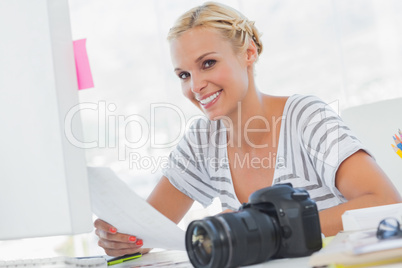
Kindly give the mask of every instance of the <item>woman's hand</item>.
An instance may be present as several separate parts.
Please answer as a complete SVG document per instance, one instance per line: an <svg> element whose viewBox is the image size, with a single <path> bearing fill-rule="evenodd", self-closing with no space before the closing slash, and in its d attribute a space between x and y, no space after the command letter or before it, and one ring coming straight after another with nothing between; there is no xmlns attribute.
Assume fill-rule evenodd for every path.
<svg viewBox="0 0 402 268"><path fill-rule="evenodd" d="M194 202L191 198L181 192L171 184L167 178L163 176L160 181L151 194L147 199L148 203L172 221L178 223ZM142 240L135 236L119 233L117 229L113 226L104 221L98 219L93 223L96 229L95 232L99 239L98 245L104 249L106 254L110 256L121 256L138 252L144 254L148 253L151 249L147 248L142 248L143 243Z"/></svg>
<svg viewBox="0 0 402 268"><path fill-rule="evenodd" d="M222 214L229 213L236 212L230 209L227 209L223 211L218 214Z"/></svg>
<svg viewBox="0 0 402 268"><path fill-rule="evenodd" d="M95 228L95 233L99 238L98 245L103 248L108 256L122 256L128 254L132 254L138 252L140 252L144 254L150 251L150 249L142 249L143 241L135 236L119 233L115 227L102 220L98 219L94 223Z"/></svg>

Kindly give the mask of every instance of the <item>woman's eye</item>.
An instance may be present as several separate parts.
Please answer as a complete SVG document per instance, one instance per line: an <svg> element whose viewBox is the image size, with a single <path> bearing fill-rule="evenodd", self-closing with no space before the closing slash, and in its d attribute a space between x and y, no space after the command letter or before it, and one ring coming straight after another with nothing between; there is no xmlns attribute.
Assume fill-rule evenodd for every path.
<svg viewBox="0 0 402 268"><path fill-rule="evenodd" d="M204 68L209 68L213 66L214 64L215 66L216 60L208 60L206 61L205 61L203 65L204 65Z"/></svg>
<svg viewBox="0 0 402 268"><path fill-rule="evenodd" d="M181 79L185 79L189 77L189 73L185 72L180 72L182 73L179 73L178 77Z"/></svg>

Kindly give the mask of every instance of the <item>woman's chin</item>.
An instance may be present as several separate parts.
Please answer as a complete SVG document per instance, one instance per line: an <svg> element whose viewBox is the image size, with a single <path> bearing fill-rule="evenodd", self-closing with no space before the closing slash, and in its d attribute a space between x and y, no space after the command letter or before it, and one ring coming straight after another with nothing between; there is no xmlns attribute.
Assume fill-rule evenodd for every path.
<svg viewBox="0 0 402 268"><path fill-rule="evenodd" d="M223 110L217 109L205 109L202 105L198 104L198 107L207 118L212 121L216 121L223 118L227 118L226 117L222 111Z"/></svg>

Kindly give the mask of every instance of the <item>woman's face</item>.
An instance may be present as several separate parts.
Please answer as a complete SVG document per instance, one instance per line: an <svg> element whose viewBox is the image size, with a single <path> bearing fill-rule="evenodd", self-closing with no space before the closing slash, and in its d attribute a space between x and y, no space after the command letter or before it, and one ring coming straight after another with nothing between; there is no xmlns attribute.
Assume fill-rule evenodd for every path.
<svg viewBox="0 0 402 268"><path fill-rule="evenodd" d="M235 54L230 42L225 39L215 29L196 27L185 32L179 37L171 41L170 45L172 62L177 75L181 81L182 90L184 95L206 114L209 119L214 120L224 116L229 116L236 111L237 103L245 97L248 91L249 79L247 69L250 64L247 58L247 52Z"/></svg>

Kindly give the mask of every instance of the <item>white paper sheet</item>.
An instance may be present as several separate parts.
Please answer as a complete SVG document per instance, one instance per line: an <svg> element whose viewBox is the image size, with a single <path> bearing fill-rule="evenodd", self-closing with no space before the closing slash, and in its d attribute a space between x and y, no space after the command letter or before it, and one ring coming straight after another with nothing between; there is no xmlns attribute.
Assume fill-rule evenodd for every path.
<svg viewBox="0 0 402 268"><path fill-rule="evenodd" d="M110 168L100 167L88 167L89 186L91 197L92 210L96 216L117 228L118 232L133 235L144 240L144 248L161 248L168 249L185 250L185 232L175 224L155 209L133 191L121 180L117 176Z"/></svg>
<svg viewBox="0 0 402 268"><path fill-rule="evenodd" d="M365 208L345 211L342 217L344 231L352 231L377 228L380 221L387 217L392 217L397 218L400 222L402 219L402 206L401 202L396 204L388 205Z"/></svg>

